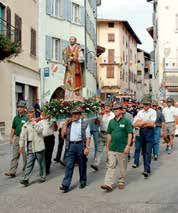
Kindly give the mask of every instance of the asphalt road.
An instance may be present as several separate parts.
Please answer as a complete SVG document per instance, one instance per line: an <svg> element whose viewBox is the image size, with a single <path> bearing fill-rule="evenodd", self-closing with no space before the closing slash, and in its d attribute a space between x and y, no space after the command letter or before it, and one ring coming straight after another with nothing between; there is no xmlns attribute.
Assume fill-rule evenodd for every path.
<svg viewBox="0 0 178 213"><path fill-rule="evenodd" d="M72 190L66 194L62 194L59 190L59 184L61 183L64 173L64 168L58 164L52 164L51 175L48 176L47 182L41 184L38 181L38 171L37 164L31 178L32 184L26 188L19 184L20 174L20 169L21 165L19 165L18 176L13 179L5 177L3 173L8 169L11 155L11 148L7 141L4 143L0 142L0 213L71 213L149 213L178 213L178 145L176 144L178 140L176 138L175 143L174 151L172 155L168 156L164 149L166 148L161 144L161 155L159 161L152 163L152 174L148 180L144 179L141 174L143 168L133 169L131 167L132 163L130 161L128 168L128 183L125 189L121 191L116 188L113 192L108 193L101 190L100 187L103 183L105 172L105 163L103 162L101 170L95 173L89 166L88 173L88 186L82 190L78 188L78 168L75 169L72 186Z"/></svg>

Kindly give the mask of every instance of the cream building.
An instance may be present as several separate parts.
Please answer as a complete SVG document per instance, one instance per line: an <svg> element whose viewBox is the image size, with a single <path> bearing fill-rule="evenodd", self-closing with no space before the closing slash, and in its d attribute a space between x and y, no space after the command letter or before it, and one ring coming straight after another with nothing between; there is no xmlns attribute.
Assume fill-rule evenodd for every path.
<svg viewBox="0 0 178 213"><path fill-rule="evenodd" d="M108 97L117 96L128 96L136 99L136 86L137 64L137 45L141 43L139 39L127 21L123 21L106 19L98 19L98 24L97 28L98 34L98 44L102 46L106 49L105 53L99 58L98 63L98 71L99 87L101 91L102 97L104 99Z"/></svg>
<svg viewBox="0 0 178 213"><path fill-rule="evenodd" d="M63 51L69 43L69 38L74 35L77 39L77 41L83 49L85 57L85 66L83 75L84 77L85 86L82 92L84 97L90 97L96 95L97 91L97 82L96 49L96 26L97 8L101 3L101 1L89 0L39 0L39 60L39 65L41 72L41 96L42 102L49 101L53 98L64 98L64 89L63 79L64 81L65 68L62 62L62 55Z"/></svg>
<svg viewBox="0 0 178 213"><path fill-rule="evenodd" d="M153 3L153 23L154 27L149 29L150 34L152 35L154 40L155 56L155 63L154 68L155 78L155 82L157 93L157 98L162 99L171 96L178 101L178 0L147 0L147 2Z"/></svg>
<svg viewBox="0 0 178 213"><path fill-rule="evenodd" d="M1 0L0 5L0 32L7 36L7 29L11 29L11 39L21 43L21 53L15 58L10 59L0 63L0 98L1 102L0 119L1 126L5 127L6 134L8 134L11 127L12 118L16 115L16 105L19 100L25 100L28 105L32 105L39 96L40 84L40 74L38 68L38 43L37 39L38 35L38 1L26 1L18 0L14 1L10 0Z"/></svg>

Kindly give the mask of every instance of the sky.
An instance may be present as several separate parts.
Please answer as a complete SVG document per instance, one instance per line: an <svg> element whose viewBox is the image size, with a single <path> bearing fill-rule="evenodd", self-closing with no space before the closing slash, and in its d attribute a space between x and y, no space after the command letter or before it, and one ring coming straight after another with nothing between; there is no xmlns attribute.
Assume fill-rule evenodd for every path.
<svg viewBox="0 0 178 213"><path fill-rule="evenodd" d="M98 13L98 17L101 18L106 18L122 20L127 20L130 24L133 29L142 42L142 46L138 46L140 47L144 50L150 53L153 49L153 41L151 37L145 29L151 26L152 26L152 19L153 7L151 3L149 3L145 0L102 0L102 4L99 8Z"/></svg>

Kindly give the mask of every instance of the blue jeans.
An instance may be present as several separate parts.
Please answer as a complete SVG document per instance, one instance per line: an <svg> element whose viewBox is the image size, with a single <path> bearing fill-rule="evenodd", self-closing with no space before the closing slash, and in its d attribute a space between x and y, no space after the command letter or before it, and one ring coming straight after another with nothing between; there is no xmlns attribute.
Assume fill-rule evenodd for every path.
<svg viewBox="0 0 178 213"><path fill-rule="evenodd" d="M161 131L161 127L155 127L154 130L154 137L153 150L153 154L158 156L159 152L159 147L160 139Z"/></svg>
<svg viewBox="0 0 178 213"><path fill-rule="evenodd" d="M91 131L91 135L93 135L94 144L95 150L94 155L94 159L96 159L98 151L98 144L99 136L99 132L97 131Z"/></svg>
<svg viewBox="0 0 178 213"><path fill-rule="evenodd" d="M143 160L144 164L144 172L150 173L151 171L151 163L152 155L152 151L154 140L154 128L141 128L140 131L140 139L142 147Z"/></svg>
<svg viewBox="0 0 178 213"><path fill-rule="evenodd" d="M134 162L135 165L139 166L139 162L141 150L142 145L140 140L140 136L136 136L135 147Z"/></svg>
<svg viewBox="0 0 178 213"><path fill-rule="evenodd" d="M81 144L70 144L69 149L67 152L66 161L66 163L65 176L63 180L62 185L66 187L69 187L71 183L74 169L75 164L76 160L79 164L79 167L80 183L86 183L87 181L87 158L84 154L83 151L83 145Z"/></svg>

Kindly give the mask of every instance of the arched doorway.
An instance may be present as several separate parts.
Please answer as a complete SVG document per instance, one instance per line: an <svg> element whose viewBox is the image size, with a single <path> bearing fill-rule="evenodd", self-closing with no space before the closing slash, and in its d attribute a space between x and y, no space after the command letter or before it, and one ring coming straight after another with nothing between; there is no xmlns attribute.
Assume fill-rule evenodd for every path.
<svg viewBox="0 0 178 213"><path fill-rule="evenodd" d="M50 101L53 99L64 99L65 95L65 91L62 87L58 87L54 92L51 97Z"/></svg>

